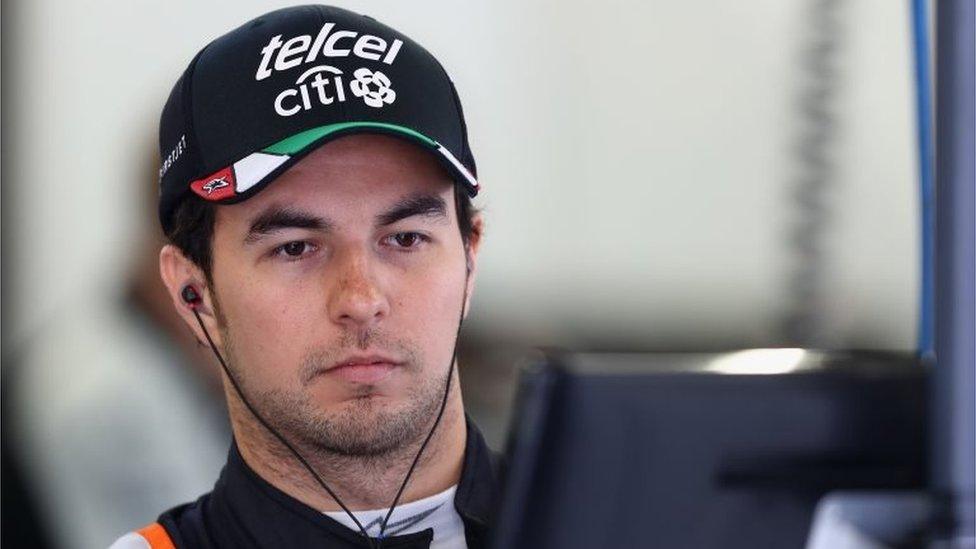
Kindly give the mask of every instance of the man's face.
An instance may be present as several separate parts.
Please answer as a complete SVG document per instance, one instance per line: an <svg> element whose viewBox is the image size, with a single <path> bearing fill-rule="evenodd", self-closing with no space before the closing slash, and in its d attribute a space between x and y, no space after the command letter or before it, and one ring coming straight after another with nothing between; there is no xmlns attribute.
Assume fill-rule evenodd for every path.
<svg viewBox="0 0 976 549"><path fill-rule="evenodd" d="M421 437L437 412L450 364L466 289L466 258L454 206L453 183L427 150L393 137L355 134L326 144L292 167L265 190L243 203L218 207L213 238L213 294L224 352L248 399L287 435L329 451L346 455L381 455ZM471 245L471 254L477 253L477 240Z"/></svg>

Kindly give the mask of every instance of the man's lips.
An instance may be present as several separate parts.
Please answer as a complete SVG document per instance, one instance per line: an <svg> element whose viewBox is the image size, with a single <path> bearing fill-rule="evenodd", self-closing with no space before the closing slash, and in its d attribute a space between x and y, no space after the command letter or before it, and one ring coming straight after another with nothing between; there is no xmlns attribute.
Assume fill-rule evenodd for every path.
<svg viewBox="0 0 976 549"><path fill-rule="evenodd" d="M322 373L328 376L352 383L376 383L386 378L398 367L402 365L402 363L390 357L379 355L365 355L349 357L339 361L326 369Z"/></svg>

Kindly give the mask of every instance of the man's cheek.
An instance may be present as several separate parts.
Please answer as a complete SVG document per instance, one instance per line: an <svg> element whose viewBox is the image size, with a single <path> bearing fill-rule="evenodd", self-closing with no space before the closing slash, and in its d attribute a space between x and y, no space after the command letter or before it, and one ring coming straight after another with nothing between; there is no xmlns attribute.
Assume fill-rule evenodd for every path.
<svg viewBox="0 0 976 549"><path fill-rule="evenodd" d="M422 309L418 316L422 318L424 332L431 345L445 345L445 343L453 344L461 313L463 288L461 284L454 284L454 280L444 281L439 287L439 291L426 295L421 305Z"/></svg>
<svg viewBox="0 0 976 549"><path fill-rule="evenodd" d="M274 310L258 310L242 310L233 320L231 333L237 353L253 376L259 377L264 385L277 385L286 370L297 368L297 366L287 366L295 363L295 358L291 356L294 349L303 348L299 337L288 327L296 324Z"/></svg>
<svg viewBox="0 0 976 549"><path fill-rule="evenodd" d="M459 313L460 302L458 298L452 299L441 292L440 294L426 293L417 295L416 298L405 303L401 310L402 314L406 318L408 329L417 333L428 334L437 339L444 337L441 333L446 327L456 323ZM456 305L459 311L453 311Z"/></svg>
<svg viewBox="0 0 976 549"><path fill-rule="evenodd" d="M291 288L268 284L244 285L240 290L241 297L237 313L251 325L251 330L260 333L274 334L278 332L286 332L288 328L296 326L296 321L306 314L304 307L309 307L315 300L314 296L304 295Z"/></svg>

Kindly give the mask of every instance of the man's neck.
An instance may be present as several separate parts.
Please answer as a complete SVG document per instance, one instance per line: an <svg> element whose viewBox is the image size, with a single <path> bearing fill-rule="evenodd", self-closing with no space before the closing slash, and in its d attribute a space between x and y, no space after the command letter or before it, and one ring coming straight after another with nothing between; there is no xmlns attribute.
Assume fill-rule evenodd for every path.
<svg viewBox="0 0 976 549"><path fill-rule="evenodd" d="M388 509L429 429L428 425L420 439L407 444L403 448L380 457L366 458L334 455L298 447L302 455L350 510ZM232 399L230 407L236 442L244 461L261 477L290 496L320 511L338 511L342 508L325 492L291 453L249 415L237 399ZM403 503L425 498L443 491L457 483L460 477L466 439L466 427L460 390L455 376L444 414L408 483L399 502Z"/></svg>

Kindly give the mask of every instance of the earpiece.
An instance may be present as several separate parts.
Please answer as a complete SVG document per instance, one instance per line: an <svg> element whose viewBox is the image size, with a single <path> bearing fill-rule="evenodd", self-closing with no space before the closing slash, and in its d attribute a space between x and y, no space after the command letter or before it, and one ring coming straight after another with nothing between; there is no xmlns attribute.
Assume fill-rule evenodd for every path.
<svg viewBox="0 0 976 549"><path fill-rule="evenodd" d="M203 302L201 297L192 284L186 284L181 291L181 296L184 302L192 308L199 306Z"/></svg>

